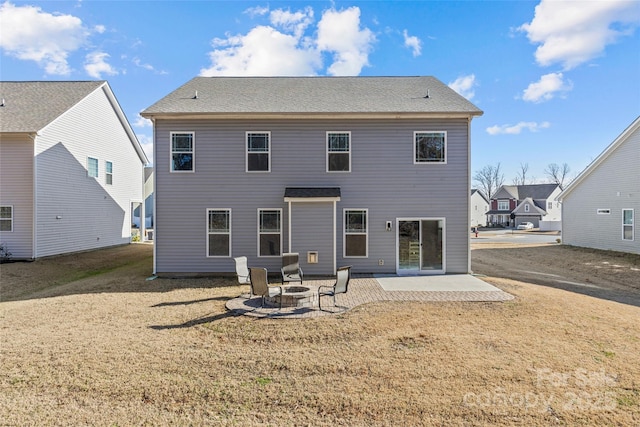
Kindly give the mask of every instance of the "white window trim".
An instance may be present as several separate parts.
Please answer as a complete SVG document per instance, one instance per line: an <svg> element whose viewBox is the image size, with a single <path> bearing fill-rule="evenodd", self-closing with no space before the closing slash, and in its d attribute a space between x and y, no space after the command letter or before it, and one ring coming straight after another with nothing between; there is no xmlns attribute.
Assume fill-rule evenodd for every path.
<svg viewBox="0 0 640 427"><path fill-rule="evenodd" d="M232 251L232 208L207 208L206 213L206 222L205 226L206 236L206 258L227 258L231 257ZM209 232L209 213L212 211L228 211L229 219L229 231L225 233L213 233ZM209 234L228 234L229 240L228 255L209 255Z"/></svg>
<svg viewBox="0 0 640 427"><path fill-rule="evenodd" d="M262 258L281 258L283 251L283 208L258 208L257 211L257 257ZM280 254L276 255L260 255L260 240L261 234L264 234L260 230L260 213L264 211L278 211L280 215L280 229L278 233L280 236ZM273 232L263 232L266 234L276 234Z"/></svg>
<svg viewBox="0 0 640 427"><path fill-rule="evenodd" d="M530 206L529 204L525 204L524 209L525 212L529 212L530 210Z"/></svg>
<svg viewBox="0 0 640 427"><path fill-rule="evenodd" d="M271 131L245 131L245 173L271 173L271 150L272 142ZM268 148L266 152L255 152L257 153L264 154L266 153L268 156L268 170L264 171L249 171L248 166L249 161L248 160L250 152L249 153L248 139L250 134L264 134L268 135Z"/></svg>
<svg viewBox="0 0 640 427"><path fill-rule="evenodd" d="M498 200L497 205L497 210L502 211L508 211L509 209L509 205L510 205L508 200L506 201L504 201ZM501 203L506 203L506 209L501 209Z"/></svg>
<svg viewBox="0 0 640 427"><path fill-rule="evenodd" d="M96 159L98 158L88 156L87 159L87 176L90 178L98 179L99 177L99 159ZM95 160L96 164L96 176L92 176L90 173L90 168L89 161L91 160Z"/></svg>
<svg viewBox="0 0 640 427"><path fill-rule="evenodd" d="M635 213L633 208L623 208L622 211L622 216L621 220L622 224L622 234L621 236L623 241L634 241L635 239ZM632 215L631 216L631 224L625 224L624 221L624 212L626 211L631 211ZM625 239L624 236L624 228L630 226L631 228L631 239Z"/></svg>
<svg viewBox="0 0 640 427"><path fill-rule="evenodd" d="M343 208L343 225L342 229L343 239L343 258L358 258L363 259L368 258L369 238L369 225L370 223L368 209L366 208ZM347 233L346 229L347 223L347 219L346 215L348 211L362 211L365 213L366 223L366 233ZM366 250L364 256L350 256L346 254L346 238L347 234L360 235L364 234L366 239Z"/></svg>
<svg viewBox="0 0 640 427"><path fill-rule="evenodd" d="M325 140L326 158L326 173L351 173L352 167L352 154L351 156L352 140L351 131L327 131ZM348 161L349 166L347 171L333 171L329 170L329 157L330 153L348 154L349 162ZM334 152L329 150L329 134L347 134L349 139L348 151L338 151Z"/></svg>
<svg viewBox="0 0 640 427"><path fill-rule="evenodd" d="M169 151L170 149L169 158L169 169L170 173L195 173L195 146L196 144L195 131L170 131L169 144ZM192 170L173 170L173 143L172 145L173 139L174 134L190 134L192 139Z"/></svg>
<svg viewBox="0 0 640 427"><path fill-rule="evenodd" d="M105 185L113 185L113 162L105 160ZM108 167L109 163L111 166L111 172L108 171ZM111 183L108 182L108 178L111 177Z"/></svg>
<svg viewBox="0 0 640 427"><path fill-rule="evenodd" d="M11 217L9 218L0 218L4 221L5 221L9 220L11 225L11 229L2 231L4 233L13 232L14 230L14 226L13 228L14 222L14 206L12 205L2 205L0 207L5 208L11 208Z"/></svg>
<svg viewBox="0 0 640 427"><path fill-rule="evenodd" d="M447 164L448 158L448 140L447 131L430 131L425 130L421 131L414 131L412 144L413 148L413 165L426 165ZM422 133L440 134L444 134L444 157L443 161L417 161L416 157L417 153L416 146L416 138L418 134L424 134Z"/></svg>

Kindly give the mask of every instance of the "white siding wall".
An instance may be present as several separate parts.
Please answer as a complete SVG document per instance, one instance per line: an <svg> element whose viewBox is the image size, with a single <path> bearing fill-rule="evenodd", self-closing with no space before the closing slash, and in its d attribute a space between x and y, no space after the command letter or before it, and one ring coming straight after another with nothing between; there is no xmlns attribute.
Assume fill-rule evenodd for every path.
<svg viewBox="0 0 640 427"><path fill-rule="evenodd" d="M36 229L37 257L91 249L129 243L131 230L131 201L143 202L143 166L105 93L100 89L94 92L47 127L37 139L36 152L37 179L36 183L37 225ZM92 178L87 175L87 157L98 158L99 178ZM113 162L113 185L105 185L105 161Z"/></svg>
<svg viewBox="0 0 640 427"><path fill-rule="evenodd" d="M595 169L570 193L563 199L563 240L565 244L634 253L640 253L640 235L639 231L640 199L640 131L638 129ZM622 209L635 209L635 235L633 241L622 240ZM597 209L611 209L610 215L597 215Z"/></svg>
<svg viewBox="0 0 640 427"><path fill-rule="evenodd" d="M467 273L469 268L469 210L468 121L464 119L453 120L299 121L230 121L213 123L206 121L156 121L154 150L156 189L155 234L157 273L198 273L234 271L234 259L206 258L206 208L233 208L232 256L249 256L249 265L267 267L271 273L280 271L281 259L256 258L256 208L283 208L284 247L287 242L287 205L283 200L285 187L341 187L341 201L337 203L337 265L353 265L355 272L395 272L396 230L385 231L385 223L400 218L446 218L446 256L448 273ZM362 259L342 258L343 208L369 209L369 257ZM413 165L413 131L447 131L447 164ZM257 131L271 131L271 173L245 173L245 131ZM170 131L195 131L195 173L169 173L169 135ZM352 173L326 173L326 131L351 131L352 155ZM308 250L319 250L318 243L308 242L308 246L293 244L295 250L305 257ZM317 235L318 240L333 238L326 235Z"/></svg>
<svg viewBox="0 0 640 427"><path fill-rule="evenodd" d="M0 140L0 206L13 206L13 232L0 232L0 243L4 243L15 259L20 258L28 259L33 258L32 249L33 227L33 141L28 136L18 137L10 137L2 136Z"/></svg>
<svg viewBox="0 0 640 427"><path fill-rule="evenodd" d="M471 217L470 226L474 227L480 224L480 225L484 226L487 222L487 218L486 213L489 209L489 204L476 191L471 197Z"/></svg>

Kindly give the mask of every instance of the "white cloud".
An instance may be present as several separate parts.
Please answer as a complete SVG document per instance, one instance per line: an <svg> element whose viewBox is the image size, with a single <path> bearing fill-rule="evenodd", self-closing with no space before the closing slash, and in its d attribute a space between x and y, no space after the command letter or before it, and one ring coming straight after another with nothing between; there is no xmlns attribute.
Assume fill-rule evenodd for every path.
<svg viewBox="0 0 640 427"><path fill-rule="evenodd" d="M269 11L269 7L265 7L255 6L257 7L252 7L245 10L243 13L247 14L251 17L266 15Z"/></svg>
<svg viewBox="0 0 640 427"><path fill-rule="evenodd" d="M360 29L360 9L356 7L351 7L345 10L339 11L332 9L325 11L318 25L318 32L317 45L320 50L332 52L334 61L327 71L330 75L341 76L358 75L364 66L368 65L368 56L376 39L372 31L367 28Z"/></svg>
<svg viewBox="0 0 640 427"><path fill-rule="evenodd" d="M152 127L152 121L143 117L139 114L138 114L136 118L136 120L132 125L139 128Z"/></svg>
<svg viewBox="0 0 640 427"><path fill-rule="evenodd" d="M110 55L103 52L96 51L90 53L86 55L86 60L84 66L84 68L88 75L92 77L97 79L101 79L103 74L110 75L116 75L120 73L106 62Z"/></svg>
<svg viewBox="0 0 640 427"><path fill-rule="evenodd" d="M103 25L96 25L93 30L100 34L104 33L106 31L106 27Z"/></svg>
<svg viewBox="0 0 640 427"><path fill-rule="evenodd" d="M295 37L300 38L306 29L313 21L313 10L308 6L304 11L300 11L293 13L279 9L271 12L270 17L271 23L276 27L280 27L290 32L294 33Z"/></svg>
<svg viewBox="0 0 640 427"><path fill-rule="evenodd" d="M515 125L495 125L486 129L487 133L491 135L508 134L513 135L522 133L523 130L527 130L531 132L537 132L541 129L545 129L550 127L550 123L545 121L541 123L531 122L520 122Z"/></svg>
<svg viewBox="0 0 640 427"><path fill-rule="evenodd" d="M153 165L153 140L151 136L144 134L135 133L139 142L149 161L149 166Z"/></svg>
<svg viewBox="0 0 640 427"><path fill-rule="evenodd" d="M413 56L416 57L421 55L421 51L422 43L418 37L414 36L409 36L406 28L403 32L404 39L404 43L405 47L412 49Z"/></svg>
<svg viewBox="0 0 640 427"><path fill-rule="evenodd" d="M0 7L0 28L2 28L2 37L0 37L0 46L10 55L22 60L29 60L37 62L39 66L43 67L47 74L58 75L68 75L72 71L67 61L69 54L77 50L85 44L90 32L83 25L81 19L70 15L44 13L40 7L30 6L16 6L9 2L5 2Z"/></svg>
<svg viewBox="0 0 640 427"><path fill-rule="evenodd" d="M547 101L553 98L558 94L562 94L569 91L574 87L571 81L565 82L564 79L563 73L551 73L542 76L538 82L532 83L524 90L522 98L523 100L536 103Z"/></svg>
<svg viewBox="0 0 640 427"><path fill-rule="evenodd" d="M162 70L158 70L153 66L152 65L147 63L143 63L138 57L134 57L131 61L138 67L146 70L154 72L156 74L165 75L169 73L167 72Z"/></svg>
<svg viewBox="0 0 640 427"><path fill-rule="evenodd" d="M640 9L636 1L609 0L605 1L564 1L542 0L535 9L535 16L531 22L524 24L517 29L526 33L531 42L539 45L535 54L536 60L541 67L559 63L567 70L571 69L600 55L604 52L606 46L617 41L623 35L631 34L640 20Z"/></svg>
<svg viewBox="0 0 640 427"><path fill-rule="evenodd" d="M332 54L334 61L326 72L333 75L357 75L368 62L368 55L376 38L370 30L360 28L360 11L356 6L339 12L333 9L326 10L317 26L316 39L311 36L314 13L311 7L294 12L280 9L269 12L269 25L258 25L245 34L232 35L227 34L225 38L215 38L212 42L213 50L209 54L212 66L201 69L200 74L204 76L227 75L247 76L302 75L316 75L323 67L323 53ZM267 10L259 9L261 14L266 15Z"/></svg>
<svg viewBox="0 0 640 427"><path fill-rule="evenodd" d="M474 73L466 76L462 76L458 78L453 82L449 83L448 86L462 96L470 100L475 96L474 86L477 86Z"/></svg>

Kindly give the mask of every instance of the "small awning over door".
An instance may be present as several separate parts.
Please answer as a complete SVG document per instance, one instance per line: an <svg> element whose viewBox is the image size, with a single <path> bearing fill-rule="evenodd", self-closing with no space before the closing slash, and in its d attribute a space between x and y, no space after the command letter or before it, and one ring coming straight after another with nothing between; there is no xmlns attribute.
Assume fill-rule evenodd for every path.
<svg viewBox="0 0 640 427"><path fill-rule="evenodd" d="M339 187L285 187L284 200L286 202L311 202L316 201L321 202L340 201L341 193Z"/></svg>

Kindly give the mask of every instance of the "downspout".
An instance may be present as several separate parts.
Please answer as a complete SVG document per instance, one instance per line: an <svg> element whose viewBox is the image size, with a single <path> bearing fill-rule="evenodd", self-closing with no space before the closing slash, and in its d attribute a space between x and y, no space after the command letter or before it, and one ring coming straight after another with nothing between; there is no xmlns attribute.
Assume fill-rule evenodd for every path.
<svg viewBox="0 0 640 427"><path fill-rule="evenodd" d="M156 133L156 122L155 118L151 118L152 124L153 133L152 137L153 143L153 154L154 164L152 174L153 172L153 271L153 275L157 275L157 211L156 207L157 199L157 187L156 189L158 175L155 174L155 162L157 158L157 148ZM143 187L143 205L146 201L144 194L144 184ZM143 178L144 176L144 167L143 169ZM141 218L141 222L143 221ZM143 180L144 183L144 177Z"/></svg>
<svg viewBox="0 0 640 427"><path fill-rule="evenodd" d="M333 270L334 276L337 272L337 249L336 247L337 243L336 228L337 224L336 211L337 203L334 199L333 204L333 211L334 209L333 216Z"/></svg>
<svg viewBox="0 0 640 427"><path fill-rule="evenodd" d="M37 256L37 196L37 154L36 139L38 135L38 131L36 133L27 135L32 139L33 143L33 152L32 175L32 240L32 254L31 258L36 260Z"/></svg>
<svg viewBox="0 0 640 427"><path fill-rule="evenodd" d="M471 191L471 121L473 117L469 116L467 126L467 158L468 156L467 164L467 189L466 194L468 206L467 213L466 231L467 239L467 246L468 274L472 274L471 263L471 239L470 235L471 213L471 205L470 201Z"/></svg>
<svg viewBox="0 0 640 427"><path fill-rule="evenodd" d="M292 249L291 247L292 243L292 237L291 233L292 229L292 216L291 218L292 212L292 203L289 199L288 204L288 248L287 252L291 253Z"/></svg>

